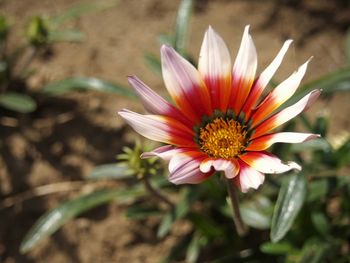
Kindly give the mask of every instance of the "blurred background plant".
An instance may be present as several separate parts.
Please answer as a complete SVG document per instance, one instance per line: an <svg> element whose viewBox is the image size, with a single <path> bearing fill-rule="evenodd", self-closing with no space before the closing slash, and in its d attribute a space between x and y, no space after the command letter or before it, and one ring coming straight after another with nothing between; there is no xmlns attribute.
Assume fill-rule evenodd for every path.
<svg viewBox="0 0 350 263"><path fill-rule="evenodd" d="M37 107L37 100L38 94L29 90L26 81L31 75L35 74L35 69L30 67L35 58L42 58L49 55L53 44L64 41L71 41L78 42L83 41L84 37L83 31L75 30L65 30L63 24L68 20L75 19L84 14L108 8L116 4L116 1L100 1L100 2L76 5L56 16L49 17L43 16L35 16L31 17L23 32L12 32L11 27L12 21L4 15L0 15L0 106L12 111L23 113L29 113L35 111ZM8 44L11 33L19 33L23 35L21 41L14 46Z"/></svg>
<svg viewBox="0 0 350 263"><path fill-rule="evenodd" d="M153 217L157 221L156 234L160 240L176 231L180 223L183 235L176 237L176 243L161 262L252 262L320 263L324 262L343 263L350 261L350 221L350 206L348 201L350 196L350 134L346 132L340 136L332 137L328 135L329 117L326 111L312 119L304 114L281 129L290 131L303 129L313 133L322 134L321 138L298 145L277 145L271 150L285 160L296 160L303 168L303 172L280 175L268 175L264 184L259 190L240 195L240 209L244 223L249 227L248 234L240 238L235 231L232 219L232 210L228 201L225 185L218 174L200 185L182 186L173 186L167 180L167 166L157 159L140 160L139 156L143 152L153 148L149 143L138 139L133 145L125 146L122 153L117 155L116 162L98 166L85 178L89 182L110 182L102 187L94 187L87 192L62 203L40 217L27 233L20 247L22 253L27 253L69 221L85 212L103 204L113 201L126 206L125 211L127 218L140 222ZM76 90L95 90L116 93L128 99L136 99L135 94L127 88L113 82L91 77L74 77L46 85L43 90L46 94L57 95ZM350 67L345 67L302 85L286 106L293 103L311 90L318 88L323 90L322 95L325 100L338 92L350 91ZM159 36L159 42L170 44L180 53L194 63L186 50L186 42L193 5L192 0L181 0L173 34ZM52 43L53 39L48 37L53 27L40 18L33 18L31 25L29 47L39 50ZM157 73L161 73L159 57L147 52L143 56L148 66ZM6 39L9 30L4 19L5 30L1 31L1 39ZM73 33L73 40L80 40L80 33ZM350 49L348 44L345 54L350 54ZM272 88L278 84L273 80Z"/></svg>

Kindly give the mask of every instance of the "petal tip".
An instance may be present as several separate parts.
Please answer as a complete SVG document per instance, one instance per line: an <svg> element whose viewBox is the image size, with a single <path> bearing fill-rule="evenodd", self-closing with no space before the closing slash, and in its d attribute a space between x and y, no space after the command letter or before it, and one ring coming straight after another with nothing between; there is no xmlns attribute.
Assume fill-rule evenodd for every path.
<svg viewBox="0 0 350 263"><path fill-rule="evenodd" d="M136 76L137 75L128 75L127 78L130 84L131 81L134 81L138 79Z"/></svg>
<svg viewBox="0 0 350 263"><path fill-rule="evenodd" d="M288 162L287 164L290 168L295 170L300 171L302 170L302 167L298 164L294 162Z"/></svg>

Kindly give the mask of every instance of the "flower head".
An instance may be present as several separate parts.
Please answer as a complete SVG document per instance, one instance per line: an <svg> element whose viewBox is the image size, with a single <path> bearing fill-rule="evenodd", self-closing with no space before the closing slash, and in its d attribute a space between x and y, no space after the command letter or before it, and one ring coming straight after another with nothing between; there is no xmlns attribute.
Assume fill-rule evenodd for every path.
<svg viewBox="0 0 350 263"><path fill-rule="evenodd" d="M259 99L267 85L278 68L292 40L287 40L273 61L260 75L256 77L257 61L256 49L249 33L249 26L246 26L237 57L232 67L229 51L221 37L210 26L205 34L201 50L197 69L182 57L172 48L165 45L161 47L162 73L166 87L174 103L170 103L158 95L136 77L129 77L129 81L141 99L149 115L142 115L124 109L118 113L139 133L147 138L167 144L150 152L142 153L143 158L157 156L169 162L170 181L176 184L188 183L193 184L202 182L217 171L221 171L245 193L250 187L256 189L264 182L264 173L281 173L294 169L301 169L299 165L293 162L283 162L277 157L267 152L266 149L275 143L300 143L319 136L311 133L273 132L273 130L296 116L310 106L319 95L320 90L314 90L293 105L278 111L279 107L293 95L300 83L305 73L308 61L263 98Z"/></svg>

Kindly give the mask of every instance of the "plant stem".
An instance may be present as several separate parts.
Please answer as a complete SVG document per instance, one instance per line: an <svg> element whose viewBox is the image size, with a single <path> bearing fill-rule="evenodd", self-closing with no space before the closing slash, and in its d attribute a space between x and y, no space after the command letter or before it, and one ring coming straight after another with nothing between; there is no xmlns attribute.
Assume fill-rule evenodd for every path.
<svg viewBox="0 0 350 263"><path fill-rule="evenodd" d="M161 201L165 203L166 203L172 210L175 206L172 201L170 201L167 197L162 194L156 189L152 186L150 182L149 177L147 174L145 174L142 179L144 183L146 190L150 192L150 193Z"/></svg>
<svg viewBox="0 0 350 263"><path fill-rule="evenodd" d="M238 235L241 237L245 236L247 233L247 229L242 219L239 207L239 201L237 196L235 187L232 181L233 180L228 179L225 177L226 179L227 187L232 206L233 212L233 219Z"/></svg>

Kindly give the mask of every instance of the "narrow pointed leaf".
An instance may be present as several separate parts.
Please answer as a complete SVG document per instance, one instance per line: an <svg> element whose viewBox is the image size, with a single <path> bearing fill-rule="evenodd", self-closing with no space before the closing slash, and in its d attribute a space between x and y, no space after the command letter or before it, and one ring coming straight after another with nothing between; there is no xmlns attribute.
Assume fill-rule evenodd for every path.
<svg viewBox="0 0 350 263"><path fill-rule="evenodd" d="M316 139L310 140L299 144L295 144L291 145L290 150L293 152L301 152L309 150L312 151L321 150L326 152L331 150L331 146L328 142L328 141L323 138L318 138Z"/></svg>
<svg viewBox="0 0 350 263"><path fill-rule="evenodd" d="M161 64L159 59L153 55L148 53L147 52L144 56L145 61L150 68L156 73L161 75Z"/></svg>
<svg viewBox="0 0 350 263"><path fill-rule="evenodd" d="M250 201L242 203L240 207L241 216L244 223L251 227L258 229L267 229L270 227L271 221L271 204L269 200L264 198L267 202L262 204L257 202Z"/></svg>
<svg viewBox="0 0 350 263"><path fill-rule="evenodd" d="M161 215L161 211L158 208L154 207L145 207L142 203L142 205L135 206L137 205L131 206L129 207L126 212L126 216L129 218L134 219L146 219L151 217L152 216L159 216Z"/></svg>
<svg viewBox="0 0 350 263"><path fill-rule="evenodd" d="M28 113L32 112L36 110L37 106L36 102L30 96L23 94L13 92L9 92L4 94L0 95L0 106L4 107L4 108L18 112L24 113Z"/></svg>
<svg viewBox="0 0 350 263"><path fill-rule="evenodd" d="M178 10L176 22L174 47L180 54L184 55L185 53L185 49L187 36L189 21L192 13L192 9L193 5L192 0L182 0L181 2Z"/></svg>
<svg viewBox="0 0 350 263"><path fill-rule="evenodd" d="M288 180L284 182L279 193L272 219L271 229L270 236L272 242L277 242L283 238L286 234L292 225L303 204L306 194L306 182L303 174L293 174Z"/></svg>
<svg viewBox="0 0 350 263"><path fill-rule="evenodd" d="M157 235L158 238L162 238L168 234L174 222L178 219L180 219L186 216L189 211L190 205L192 202L194 197L193 194L193 190L192 192L185 188L182 195L183 195L181 200L177 203L175 209L170 211L166 213L161 222L158 228Z"/></svg>
<svg viewBox="0 0 350 263"><path fill-rule="evenodd" d="M263 243L260 247L260 249L263 253L275 255L282 255L287 254L293 251L294 250L291 244L285 242L275 243L269 242L265 242L267 243Z"/></svg>
<svg viewBox="0 0 350 263"><path fill-rule="evenodd" d="M52 25L57 26L62 23L68 20L80 17L81 15L93 12L100 11L110 8L117 4L120 1L114 0L101 0L103 1L98 1L94 2L79 4L73 6L59 15L56 16L50 19L50 21Z"/></svg>
<svg viewBox="0 0 350 263"><path fill-rule="evenodd" d="M326 197L331 188L330 183L325 179L318 179L320 180L315 180L310 182L308 185L308 190L307 199L305 199L309 202L318 202Z"/></svg>
<svg viewBox="0 0 350 263"><path fill-rule="evenodd" d="M328 74L324 75L318 79L309 82L301 86L295 94L295 95L278 109L282 109L295 103L308 93L315 89L321 89L322 91L321 95L329 95L337 91L350 91L350 66L342 69L334 71Z"/></svg>
<svg viewBox="0 0 350 263"><path fill-rule="evenodd" d="M188 246L186 253L186 262L190 263L194 263L197 262L200 253L201 247L201 240L202 236L199 232L195 232L197 233L194 233L191 241L189 245Z"/></svg>
<svg viewBox="0 0 350 263"><path fill-rule="evenodd" d="M176 218L173 211L169 211L162 219L162 221L161 221L157 231L157 236L158 238L162 238L166 236L169 232L171 228L171 227L174 222Z"/></svg>
<svg viewBox="0 0 350 263"><path fill-rule="evenodd" d="M312 213L311 214L311 220L313 224L316 229L320 234L325 236L329 233L330 229L330 225L328 220L325 214L320 212L314 212Z"/></svg>
<svg viewBox="0 0 350 263"><path fill-rule="evenodd" d="M215 223L211 218L199 213L195 213L193 211L190 215L189 213L189 218L195 227L199 231L205 236L208 237L215 237L224 236L225 234L225 230L220 226Z"/></svg>
<svg viewBox="0 0 350 263"><path fill-rule="evenodd" d="M42 240L50 236L68 221L86 211L115 199L120 198L125 199L129 197L135 197L136 194L140 195L144 193L144 191L139 189L127 190L120 191L113 189L107 189L80 196L77 198L66 202L48 212L41 217L39 219L29 231L20 245L20 249L21 253L27 253Z"/></svg>
<svg viewBox="0 0 350 263"><path fill-rule="evenodd" d="M76 30L68 30L64 31L53 31L49 32L49 41L57 42L64 41L69 41L76 42L83 41L85 37L84 33Z"/></svg>
<svg viewBox="0 0 350 263"><path fill-rule="evenodd" d="M131 176L135 174L135 172L131 169L130 169L128 165L124 164L118 164L115 163L111 164L107 164L96 166L91 172L88 176L89 179L121 179L130 178Z"/></svg>
<svg viewBox="0 0 350 263"><path fill-rule="evenodd" d="M297 262L300 263L315 263L334 262L332 261L328 261L329 257L336 249L337 245L336 244L332 244L329 242L324 242L316 240L315 241L311 240L310 242L306 241L304 246L302 250L301 259Z"/></svg>
<svg viewBox="0 0 350 263"><path fill-rule="evenodd" d="M72 91L77 90L93 90L97 91L115 93L123 96L129 98L136 98L135 93L130 90L122 86L108 81L102 80L96 78L80 77L73 77L53 83L47 85L43 87L43 91L53 95L61 94Z"/></svg>
<svg viewBox="0 0 350 263"><path fill-rule="evenodd" d="M158 38L158 41L160 44L161 45L165 44L170 46L174 46L174 40L175 42L174 36L164 34L160 34Z"/></svg>
<svg viewBox="0 0 350 263"><path fill-rule="evenodd" d="M334 161L335 164L339 167L341 167L350 163L350 139L348 139L340 148L336 150L332 157Z"/></svg>

